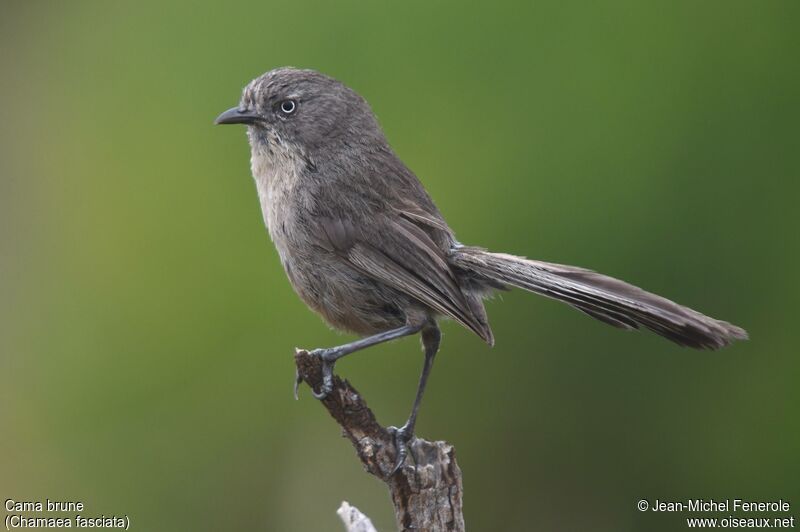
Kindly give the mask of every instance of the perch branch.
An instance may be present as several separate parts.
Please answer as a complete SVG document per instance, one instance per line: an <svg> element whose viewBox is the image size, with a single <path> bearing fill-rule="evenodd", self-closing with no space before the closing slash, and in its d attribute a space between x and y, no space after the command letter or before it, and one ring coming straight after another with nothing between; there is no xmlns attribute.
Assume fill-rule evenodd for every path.
<svg viewBox="0 0 800 532"><path fill-rule="evenodd" d="M379 424L363 398L347 381L335 376L333 390L321 403L342 429L344 436L351 441L366 471L382 480L388 486L393 504L398 528L403 531L463 532L465 528L462 512L462 475L455 458L455 450L452 445L442 441L431 442L415 437L408 445L409 453L405 465L392 476L396 457L393 437L387 429ZM298 382L303 381L315 390L319 390L322 382L321 362L318 357L311 355L305 350L297 349L295 355Z"/></svg>

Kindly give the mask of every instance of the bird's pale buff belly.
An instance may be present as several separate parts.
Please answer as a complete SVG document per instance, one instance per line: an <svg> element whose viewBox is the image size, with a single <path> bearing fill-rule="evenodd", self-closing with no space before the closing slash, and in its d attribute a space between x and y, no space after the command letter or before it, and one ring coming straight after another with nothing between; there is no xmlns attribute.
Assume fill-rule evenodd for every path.
<svg viewBox="0 0 800 532"><path fill-rule="evenodd" d="M257 168L253 166L253 171L260 200L264 221L291 284L300 298L332 327L362 335L370 335L404 325L409 317L396 306L387 306L386 301L401 301L409 297L358 272L333 253L326 249L317 242L319 232L314 230L314 208L312 196L307 196L305 202L293 192L301 175L295 171L274 172L274 168ZM405 308L412 308L418 306L410 300Z"/></svg>

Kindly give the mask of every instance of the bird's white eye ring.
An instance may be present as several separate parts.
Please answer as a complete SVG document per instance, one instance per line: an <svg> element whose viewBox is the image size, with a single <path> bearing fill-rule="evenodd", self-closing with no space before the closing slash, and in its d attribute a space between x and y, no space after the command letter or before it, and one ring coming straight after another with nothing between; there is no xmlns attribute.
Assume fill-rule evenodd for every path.
<svg viewBox="0 0 800 532"><path fill-rule="evenodd" d="M293 100L284 100L280 105L281 111L286 114L292 114L296 110L297 106L296 102Z"/></svg>

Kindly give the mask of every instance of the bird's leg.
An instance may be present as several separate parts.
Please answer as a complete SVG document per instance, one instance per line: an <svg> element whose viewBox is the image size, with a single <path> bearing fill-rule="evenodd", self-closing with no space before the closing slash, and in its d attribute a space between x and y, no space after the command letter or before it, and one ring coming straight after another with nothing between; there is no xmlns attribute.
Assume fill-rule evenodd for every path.
<svg viewBox="0 0 800 532"><path fill-rule="evenodd" d="M385 342L417 333L423 328L423 324L418 325L407 325L371 336L357 340L347 344L330 348L316 349L308 353L320 357L322 364L322 371L323 381L319 393L312 390L314 397L320 400L326 398L333 388L333 368L337 360L351 353ZM295 391L295 396L297 395L296 390L298 382L296 378Z"/></svg>
<svg viewBox="0 0 800 532"><path fill-rule="evenodd" d="M422 330L421 337L424 350L424 363L411 413L406 423L401 428L389 427L394 436L396 451L396 463L392 475L402 467L407 454L407 443L412 439L418 412L435 356L438 351L441 338L440 330L435 323L429 323Z"/></svg>

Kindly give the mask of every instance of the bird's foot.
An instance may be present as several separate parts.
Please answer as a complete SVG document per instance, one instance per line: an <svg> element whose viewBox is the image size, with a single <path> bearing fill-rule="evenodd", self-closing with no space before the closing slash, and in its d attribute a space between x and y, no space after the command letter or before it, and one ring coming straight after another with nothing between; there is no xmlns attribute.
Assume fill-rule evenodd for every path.
<svg viewBox="0 0 800 532"><path fill-rule="evenodd" d="M326 399L333 389L333 368L337 357L335 356L335 350L329 349L313 349L309 354L320 358L322 365L322 383L320 387L320 391L316 392L312 389L312 394L316 399L321 400Z"/></svg>
<svg viewBox="0 0 800 532"><path fill-rule="evenodd" d="M387 430L392 434L396 450L396 461L395 466L390 475L391 477L402 468L405 462L408 452L408 443L414 438L412 426L411 428L407 422L406 424L399 428L392 426L387 427Z"/></svg>

